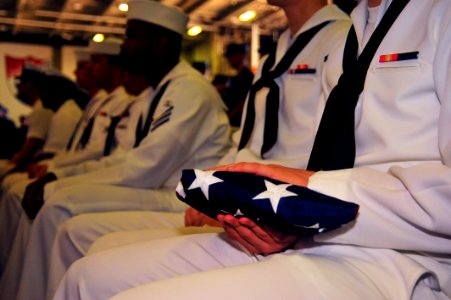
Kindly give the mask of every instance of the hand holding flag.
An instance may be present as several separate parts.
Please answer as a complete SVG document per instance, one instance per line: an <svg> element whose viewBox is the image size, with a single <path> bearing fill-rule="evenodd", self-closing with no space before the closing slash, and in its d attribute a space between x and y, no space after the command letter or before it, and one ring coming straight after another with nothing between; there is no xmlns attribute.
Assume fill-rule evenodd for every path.
<svg viewBox="0 0 451 300"><path fill-rule="evenodd" d="M177 194L180 200L211 217L216 218L218 214L230 214L236 216L245 216L259 225L264 225L288 234L305 235L311 235L335 229L355 219L358 209L358 205L321 194L311 190L305 187L291 184L271 178L243 172L184 170L181 181L177 189ZM287 169L288 178L293 175L294 169L279 167L281 169L274 172L278 179L283 179L285 175L276 174ZM305 181L305 186L311 173L307 173L302 179L295 182ZM227 170L232 170L234 166L227 166Z"/></svg>
<svg viewBox="0 0 451 300"><path fill-rule="evenodd" d="M267 255L283 251L293 245L298 240L299 236L297 235L290 235L281 233L266 226L261 226L249 219L244 217L238 219L231 215L218 215L218 219L222 224L228 239L232 240L237 242L247 249L250 253Z"/></svg>

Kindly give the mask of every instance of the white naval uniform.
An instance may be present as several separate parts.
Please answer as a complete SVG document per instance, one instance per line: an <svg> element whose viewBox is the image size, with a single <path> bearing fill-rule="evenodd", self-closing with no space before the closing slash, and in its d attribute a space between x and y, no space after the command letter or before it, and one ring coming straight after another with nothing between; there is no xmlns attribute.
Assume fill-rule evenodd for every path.
<svg viewBox="0 0 451 300"><path fill-rule="evenodd" d="M107 131L112 117L120 115L126 108L132 99L126 92L123 86L119 86L108 95L103 95L101 99L93 99L94 103L90 108L75 135L74 142L68 152L58 156L48 162L49 171L59 168L80 163L89 160L99 160L103 155ZM94 122L90 139L83 149L79 148L78 143L83 133L91 118L94 118Z"/></svg>
<svg viewBox="0 0 451 300"><path fill-rule="evenodd" d="M44 145L38 154L45 153L52 153L56 155L64 152L67 144L82 114L82 112L74 100L69 99L60 106L57 111L52 114L45 139ZM19 181L28 179L28 173L22 172L20 173L14 173L5 177L2 183L2 189L4 193L7 190L15 183ZM34 134L40 130L42 134L42 128L38 130L33 130ZM42 110L47 111L47 108Z"/></svg>
<svg viewBox="0 0 451 300"><path fill-rule="evenodd" d="M2 279L0 287L0 295L8 294L5 289L9 291L16 289L20 275L21 268L19 266L22 256L14 254L15 252L24 250L13 250L13 256L9 261L8 259L12 249L22 249L22 238L15 239L17 234L19 224L19 220L23 214L21 203L26 188L30 180L24 180L23 175L21 181L17 182L9 187L3 196L0 208L0 274L5 272L4 278ZM109 156L98 160L93 160L72 166L68 166L53 170L59 178L90 172L123 162L126 153L133 148L135 131L135 127L142 107L140 109L141 102L147 102L153 90L149 87L136 97L128 105L115 131L117 145ZM29 223L25 221L27 217L23 216L22 226L19 227L19 231L27 232ZM16 178L11 178L16 174L12 174L2 183L9 186L8 179L19 180ZM117 96L122 94L123 90L119 88Z"/></svg>
<svg viewBox="0 0 451 300"><path fill-rule="evenodd" d="M45 139L44 145L42 149L42 153L61 153L70 139L70 135L73 131L82 114L80 107L72 100L66 100L61 106L52 116ZM0 231L1 248L0 253L0 272L1 272L11 245L11 240L14 236L15 230L18 220L17 211L21 211L20 200L12 202L4 200L8 197L9 191L14 185L14 184L24 180L27 181L28 177L26 173L15 173L6 177L2 185L3 192L1 204ZM43 130L34 130L33 137L39 131L43 132ZM12 211L12 213L4 213L4 210ZM24 191L24 187L20 186L19 190Z"/></svg>
<svg viewBox="0 0 451 300"><path fill-rule="evenodd" d="M51 171L60 179L63 179L67 177L72 177L78 175L88 174L97 170L104 169L124 163L126 159L126 154L133 149L135 140L136 125L141 113L145 108L146 104L152 96L153 92L153 88L149 87L144 90L129 103L125 109L117 126L116 126L114 135L117 145L112 145L113 149L110 155L102 157L98 160L92 160L84 162L80 164L56 168Z"/></svg>
<svg viewBox="0 0 451 300"><path fill-rule="evenodd" d="M172 202L165 197L161 197L161 190L174 189L183 169L196 167L205 168L214 166L230 147L230 129L220 96L209 82L185 62L180 62L161 80L161 87L167 80L171 81L157 106L149 132L140 145L127 153L125 163L79 176L62 179L50 184L45 188L45 203L33 223L26 254L18 299L38 294L40 288L45 295L47 263L57 227L72 216L88 212L126 210L181 210L186 207L180 201ZM42 282L37 283L34 277L37 270L42 276ZM33 278L32 283L28 278Z"/></svg>
<svg viewBox="0 0 451 300"><path fill-rule="evenodd" d="M51 159L45 161L50 170L55 168L78 163L92 159L98 159L102 156L105 143L106 133L112 116L116 116L123 112L130 100L124 88L120 86L109 95L103 90L99 90L88 104L72 135L72 147L61 152ZM27 173L15 173L6 177L2 184L2 188L4 192L4 199L1 204L0 213L0 258L0 271L4 264L16 231L17 225L21 212L20 202L23 197L26 186L35 179L29 179ZM79 149L78 145L84 130L88 124L91 118L95 118L89 142L83 149Z"/></svg>
<svg viewBox="0 0 451 300"><path fill-rule="evenodd" d="M28 124L28 128L26 138L32 138L39 139L45 141L50 125L54 112L48 108L44 108L40 99L38 99L33 106L32 110L30 114L27 119ZM0 160L0 176L2 176L12 169L15 166L8 160ZM0 191L0 195L4 190L3 183L5 178L2 178L2 191ZM9 184L4 188L7 189ZM20 177L22 180L23 176Z"/></svg>
<svg viewBox="0 0 451 300"><path fill-rule="evenodd" d="M54 114L51 121L45 143L44 144L42 152L45 153L53 153L57 154L63 152L82 114L81 110L74 100L70 99L62 104Z"/></svg>
<svg viewBox="0 0 451 300"><path fill-rule="evenodd" d="M49 130L50 125L54 112L47 108L43 107L42 102L39 98L33 105L32 110L30 114L27 118L28 127L27 131L26 138L32 138L39 139L45 141ZM0 160L0 176L4 174L8 171L8 168L5 169L5 164L10 160Z"/></svg>
<svg viewBox="0 0 451 300"><path fill-rule="evenodd" d="M350 26L349 16L340 10L334 5L327 5L314 14L295 35L291 36L290 30L286 30L280 37L277 44L275 66L282 58L297 36L317 25L329 20L334 22L321 29L294 60L290 66L291 71L302 65L307 65L309 69L315 69L315 74L302 73L294 74L286 72L275 80L280 88L278 123L279 127L277 141L271 150L265 154L264 161L259 153L263 143L263 135L265 120L266 99L269 89L263 87L255 96L255 120L252 134L246 147L237 152L246 113L246 108L243 112L241 127L233 136L234 147L219 163L226 164L236 162L257 162L271 164L278 164L292 167L305 168L313 145L314 136L320 120L325 101L330 91L330 87L335 85L342 70L342 64L334 64L334 70L330 67L327 75L324 69L325 63L330 52L341 46L345 39ZM260 78L264 60L259 66L254 82ZM327 85L321 84L326 75L331 84ZM246 101L244 108L248 107Z"/></svg>
<svg viewBox="0 0 451 300"><path fill-rule="evenodd" d="M94 159L99 159L102 155L105 142L105 134L110 121L109 120L110 117L121 113L124 109L128 101L128 97L123 87L118 87L109 97L105 90L100 90L91 100L86 107L70 139L72 141L70 149L66 149L50 159L41 161L38 163L47 165L49 173L56 168L79 163L83 161ZM2 183L2 189L5 191L9 190L12 186L18 182L25 180L30 183L28 176L25 171L21 173L16 173L5 178ZM94 114L99 114L95 121L91 134L92 140L87 144L85 148L80 149L79 144L80 139L90 119L94 117ZM107 99L109 103L101 107L101 106ZM102 111L98 110L102 107ZM15 189L19 191L23 189Z"/></svg>
<svg viewBox="0 0 451 300"><path fill-rule="evenodd" d="M53 116L54 112L47 108L43 107L41 100L37 100L33 107L31 112L27 119L28 124L28 128L26 138L36 138L40 139L45 140L48 132L52 116Z"/></svg>
<svg viewBox="0 0 451 300"><path fill-rule="evenodd" d="M276 80L280 88L279 137L273 149L264 156L271 163L277 163L293 167L305 167L313 144L313 140L320 114L330 88L324 89L321 83L324 75L323 68L324 62L330 51L341 46L345 39L350 26L349 16L344 13L332 4L320 10L292 37L289 30L285 31L279 39L275 65L279 62L298 35L323 22L329 20L334 21L320 31L294 60L289 69L294 69L299 65L307 65L317 72L313 74L289 74L288 70L281 77ZM131 220L131 213L134 220L138 219L155 218L152 212L143 211L123 214L119 212L103 213L101 220L94 215L75 217L59 230L58 237L61 241L54 246L50 268L51 279L48 286L50 296L67 267L75 260L85 255L92 242L100 236L115 231L138 229L137 222ZM253 134L248 145L237 153L237 147L241 134L241 130L234 134L234 146L229 152L218 164L245 161L262 161L260 150L263 138L263 129L265 121L265 106L268 89L264 87L256 96L256 119ZM337 64L333 74L329 72L329 79L336 83L341 72L341 64ZM157 227L151 222L142 222L140 229ZM176 201L174 190L170 190L168 196ZM66 251L69 247L78 251L71 251L69 256ZM260 77L262 64L261 64L256 77ZM290 138L295 135L301 137L297 139ZM183 222L183 213L178 216ZM145 238L145 234L140 234L141 238Z"/></svg>
<svg viewBox="0 0 451 300"><path fill-rule="evenodd" d="M28 128L26 138L33 138L40 139L45 141L49 128L52 117L54 113L52 110L43 107L40 98L34 104L31 112L27 119L28 124ZM7 172L15 166L9 164L9 160L0 160L0 176L2 176Z"/></svg>
<svg viewBox="0 0 451 300"><path fill-rule="evenodd" d="M310 178L308 187L328 195L355 202L360 205L360 213L355 223L342 229L315 236L313 242L300 241L293 250L265 257L252 256L234 247L218 234L193 235L129 245L88 256L73 264L59 288L55 299L107 299L113 294L139 281L149 283L117 295L114 299L181 299L187 295L194 300L212 296L216 299L352 299L451 299L451 293L451 175L451 133L448 129L451 118L451 47L451 3L447 0L411 0L381 44L370 66L363 91L356 108L356 139L357 153L355 169L319 172ZM352 15L360 44L366 21L367 0L362 0ZM378 63L380 55L419 51L418 60ZM382 0L379 19L391 1ZM342 61L341 54L327 60ZM196 273L188 276L177 275Z"/></svg>
<svg viewBox="0 0 451 300"><path fill-rule="evenodd" d="M37 106L38 113L31 118L33 126L32 125L32 130L27 137L41 138L45 141L43 146L39 153L52 153L59 154L63 153L73 131L75 128L82 114L81 110L74 100L66 100L55 113L50 110L45 108L44 108L38 103ZM13 185L17 182L28 179L28 174L25 172L19 172L6 176L1 183L3 192L6 192ZM43 124L37 124L42 120ZM45 125L47 121L49 125ZM49 120L47 118L51 116Z"/></svg>

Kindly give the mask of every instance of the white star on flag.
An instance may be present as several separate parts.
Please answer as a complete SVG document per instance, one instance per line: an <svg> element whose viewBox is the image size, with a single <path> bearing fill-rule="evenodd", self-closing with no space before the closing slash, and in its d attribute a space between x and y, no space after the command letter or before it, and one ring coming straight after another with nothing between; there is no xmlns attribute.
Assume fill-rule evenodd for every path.
<svg viewBox="0 0 451 300"><path fill-rule="evenodd" d="M236 213L234 214L235 218L237 216L244 216L244 214L239 210L241 209L237 209Z"/></svg>
<svg viewBox="0 0 451 300"><path fill-rule="evenodd" d="M186 194L184 190L183 186L181 182L179 182L176 188L176 192L184 199L186 198Z"/></svg>
<svg viewBox="0 0 451 300"><path fill-rule="evenodd" d="M318 229L319 234L320 233L327 229L325 228L321 228L319 223L317 223L311 226L306 226L302 225L294 224L294 226L305 228L312 229Z"/></svg>
<svg viewBox="0 0 451 300"><path fill-rule="evenodd" d="M317 223L311 226L300 225L294 224L296 226L306 228L316 229L320 229L320 227L319 223Z"/></svg>
<svg viewBox="0 0 451 300"><path fill-rule="evenodd" d="M194 170L196 177L196 178L192 183L188 189L189 190L191 190L196 188L200 188L208 201L209 199L209 186L216 183L222 182L224 181L219 178L213 176L214 171L208 171Z"/></svg>
<svg viewBox="0 0 451 300"><path fill-rule="evenodd" d="M296 196L298 195L286 189L290 186L292 185L288 184L283 184L277 185L265 180L265 185L267 190L259 194L253 198L254 200L263 199L269 199L271 203L273 209L275 213L277 213L277 209L279 202L283 197Z"/></svg>

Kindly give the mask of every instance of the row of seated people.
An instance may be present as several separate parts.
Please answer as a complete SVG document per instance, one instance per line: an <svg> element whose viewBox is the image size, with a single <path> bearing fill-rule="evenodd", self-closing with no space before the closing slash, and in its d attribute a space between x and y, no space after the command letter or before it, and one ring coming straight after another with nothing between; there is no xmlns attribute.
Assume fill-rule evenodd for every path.
<svg viewBox="0 0 451 300"><path fill-rule="evenodd" d="M137 49L131 42L122 44L124 58L120 56L121 46L119 41L110 40L100 44L92 43L90 49L90 60L79 63L76 72L78 86L89 92L91 99L85 106L83 114L80 119L82 105L78 106L76 111L65 111L64 120L73 120L70 125L61 122L49 125L65 134L52 138L67 146L52 150L53 157L45 155L46 160L36 156L37 146L29 155L30 159L19 163L14 159L5 164L6 175L2 183L2 223L1 227L2 253L2 268L7 292L5 297L15 299L15 295L10 292L18 282L21 263L12 258L24 232L25 216L21 209L26 207L22 200L27 186L37 177L40 184L65 177L91 184L119 180L118 185L147 188L174 188L182 169L196 167L206 168L214 165L230 146L230 126L221 98L212 85L199 73L184 62L179 62L181 39L180 34L161 27L158 36L170 43L172 50L166 52L164 57L160 62L161 50L155 49L155 58L149 64L147 49ZM23 85L32 85L36 93L36 102L42 102L43 94L50 92L56 97L68 89L60 83L42 85L42 81L49 80L50 75L34 70L25 69L20 79L18 87L20 98ZM43 202L32 201L25 211L33 219ZM163 203L154 207L168 210L181 210L181 203ZM147 74L146 69L159 69L158 74ZM65 83L76 86L66 78L58 76ZM65 99L57 98L62 102L74 102L72 98ZM37 107L47 111L47 104ZM50 153L45 146L41 152ZM45 144L50 139L47 132ZM120 66L125 59L126 67ZM137 168L134 172L126 168ZM89 177L98 178L93 181Z"/></svg>
<svg viewBox="0 0 451 300"><path fill-rule="evenodd" d="M128 109L126 115L136 126L118 123L115 139L117 145L110 155L71 166L55 166L57 156L46 165L46 175L31 183L22 181L9 184L13 175L4 178L0 215L1 266L0 299L199 299L214 298L264 299L450 299L451 198L449 109L450 85L451 2L444 0L362 0L349 17L336 6L321 0L268 1L284 10L289 25L272 52L262 61L248 96L240 128L229 142L229 126L220 97L210 83L179 58L182 36L189 18L181 11L154 1L134 0L129 3L126 39L120 49L130 76L139 76L148 86ZM236 211L207 216L178 200L197 190L209 201L220 182L221 171L241 176L248 173L262 177L265 190L253 191L252 178L240 183L253 195L248 201L264 200L277 216L285 198L293 197L297 186L313 191L311 202L343 200L360 208L354 220L343 226L329 227L315 216L322 214L320 205L308 214L308 234L293 233L245 214L248 203ZM185 169L196 169L191 184L176 186ZM122 129L133 133L126 135L123 150L118 131Z"/></svg>
<svg viewBox="0 0 451 300"><path fill-rule="evenodd" d="M78 88L76 84L67 78L58 73L53 72L46 74L31 66L27 66L22 73L20 77L16 78L17 84L17 98L26 104L32 107L32 112L26 121L27 125L26 137L24 143L11 159L1 161L1 167L0 174L3 175L8 172L12 172L21 170L33 160L37 161L41 159L50 158L56 153L64 150L72 132L80 117L82 111L89 99L88 94ZM2 140L2 146L10 141Z"/></svg>

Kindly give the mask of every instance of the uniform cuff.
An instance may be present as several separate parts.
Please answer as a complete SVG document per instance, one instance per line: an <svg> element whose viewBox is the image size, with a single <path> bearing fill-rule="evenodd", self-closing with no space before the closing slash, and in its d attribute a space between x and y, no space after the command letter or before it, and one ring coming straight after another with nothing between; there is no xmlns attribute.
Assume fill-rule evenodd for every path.
<svg viewBox="0 0 451 300"><path fill-rule="evenodd" d="M327 171L321 171L317 172L309 178L309 181L307 187L310 189L320 193L346 201L349 201L349 180L352 173L352 169L343 169L345 170Z"/></svg>

